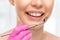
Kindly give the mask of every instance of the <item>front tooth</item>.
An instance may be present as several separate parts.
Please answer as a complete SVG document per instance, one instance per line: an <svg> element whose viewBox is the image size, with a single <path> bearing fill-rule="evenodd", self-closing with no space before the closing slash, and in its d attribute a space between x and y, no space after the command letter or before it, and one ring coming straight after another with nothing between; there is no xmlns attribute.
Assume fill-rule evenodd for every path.
<svg viewBox="0 0 60 40"><path fill-rule="evenodd" d="M35 13L31 13L32 16L36 16L36 14Z"/></svg>
<svg viewBox="0 0 60 40"><path fill-rule="evenodd" d="M41 14L37 13L36 16L41 16Z"/></svg>
<svg viewBox="0 0 60 40"><path fill-rule="evenodd" d="M37 16L36 12L35 14L34 12L34 16Z"/></svg>
<svg viewBox="0 0 60 40"><path fill-rule="evenodd" d="M32 16L41 16L41 14L39 13L31 13Z"/></svg>

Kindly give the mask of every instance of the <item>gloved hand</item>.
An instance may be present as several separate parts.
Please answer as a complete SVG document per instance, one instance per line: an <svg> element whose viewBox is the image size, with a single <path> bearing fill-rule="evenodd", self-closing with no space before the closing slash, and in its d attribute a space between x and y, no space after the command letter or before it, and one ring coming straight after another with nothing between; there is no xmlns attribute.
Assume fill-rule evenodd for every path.
<svg viewBox="0 0 60 40"><path fill-rule="evenodd" d="M31 40L32 33L29 31L29 26L27 25L19 24L12 32L8 38L8 40Z"/></svg>

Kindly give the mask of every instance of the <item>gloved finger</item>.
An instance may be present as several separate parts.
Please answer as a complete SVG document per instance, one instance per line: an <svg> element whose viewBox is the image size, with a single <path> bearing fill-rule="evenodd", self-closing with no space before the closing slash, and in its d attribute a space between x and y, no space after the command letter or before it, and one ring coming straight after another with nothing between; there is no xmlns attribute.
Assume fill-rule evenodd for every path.
<svg viewBox="0 0 60 40"><path fill-rule="evenodd" d="M25 30L29 28L29 26L27 25L23 25L25 26L19 26L13 30L9 37L12 38L18 35L20 32Z"/></svg>
<svg viewBox="0 0 60 40"><path fill-rule="evenodd" d="M32 33L27 34L29 35L24 36L22 40L31 40L32 36Z"/></svg>
<svg viewBox="0 0 60 40"><path fill-rule="evenodd" d="M33 40L31 38L27 40Z"/></svg>
<svg viewBox="0 0 60 40"><path fill-rule="evenodd" d="M25 30L27 31L20 32L20 34L15 37L14 40L22 40L22 38L32 32L28 31L30 30Z"/></svg>

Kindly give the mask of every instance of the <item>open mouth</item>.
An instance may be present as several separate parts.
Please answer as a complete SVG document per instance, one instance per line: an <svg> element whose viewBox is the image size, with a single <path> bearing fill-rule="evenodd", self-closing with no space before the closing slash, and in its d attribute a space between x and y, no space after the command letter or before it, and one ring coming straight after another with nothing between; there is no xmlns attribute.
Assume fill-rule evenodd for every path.
<svg viewBox="0 0 60 40"><path fill-rule="evenodd" d="M34 17L39 17L43 16L44 13L32 13L26 12L27 15Z"/></svg>
<svg viewBox="0 0 60 40"><path fill-rule="evenodd" d="M35 20L39 20L43 17L45 13L44 12L36 11L30 11L26 12L27 16L31 19Z"/></svg>

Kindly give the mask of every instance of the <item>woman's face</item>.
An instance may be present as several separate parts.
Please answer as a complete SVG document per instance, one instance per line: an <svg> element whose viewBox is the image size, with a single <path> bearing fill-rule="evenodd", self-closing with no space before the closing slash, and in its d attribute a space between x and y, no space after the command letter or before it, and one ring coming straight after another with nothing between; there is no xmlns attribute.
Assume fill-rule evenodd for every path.
<svg viewBox="0 0 60 40"><path fill-rule="evenodd" d="M54 1L55 0L10 0L10 1L16 8L17 14L20 20L25 24L31 25L35 24L39 24L43 23L43 21L44 19L49 17L51 13L53 7Z"/></svg>

